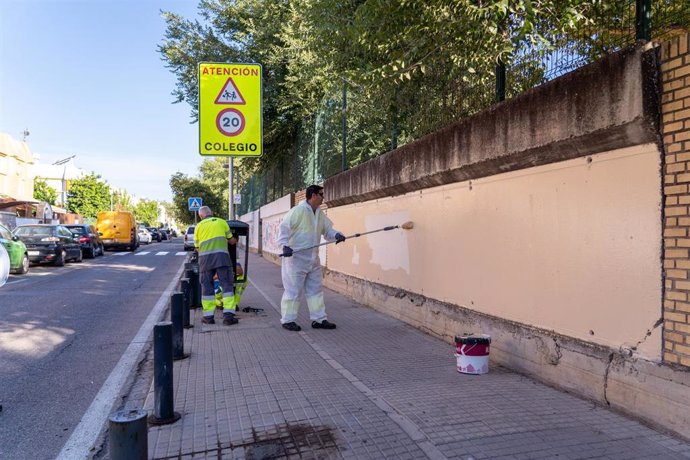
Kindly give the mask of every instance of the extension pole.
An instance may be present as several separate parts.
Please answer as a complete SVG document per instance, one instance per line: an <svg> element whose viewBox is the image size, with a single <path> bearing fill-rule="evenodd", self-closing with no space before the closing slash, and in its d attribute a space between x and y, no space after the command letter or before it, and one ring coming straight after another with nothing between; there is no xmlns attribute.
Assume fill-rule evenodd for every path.
<svg viewBox="0 0 690 460"><path fill-rule="evenodd" d="M356 238L362 236L373 233L384 231L389 231L398 228L409 230L413 228L413 222L406 222L400 225L390 226L370 231L360 233L356 233L352 235L346 236L346 239ZM319 244L304 248L293 250L293 254L299 252L305 251L336 242L334 241L328 241ZM283 257L281 253L280 257Z"/></svg>

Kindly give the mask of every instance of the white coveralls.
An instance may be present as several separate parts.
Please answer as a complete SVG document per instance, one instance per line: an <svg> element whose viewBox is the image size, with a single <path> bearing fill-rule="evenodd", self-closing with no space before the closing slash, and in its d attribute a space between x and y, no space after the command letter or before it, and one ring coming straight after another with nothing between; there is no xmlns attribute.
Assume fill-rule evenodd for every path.
<svg viewBox="0 0 690 460"><path fill-rule="evenodd" d="M312 321L321 322L327 318L325 310L321 274L321 267L317 248L296 252L300 249L319 244L322 235L329 241L334 241L337 231L333 227L332 222L318 207L315 213L305 200L290 210L285 217L279 228L278 245L283 246L288 246L294 250L293 256L283 258L281 271L284 290L281 302L282 325L296 320L299 306L299 297L303 288Z"/></svg>

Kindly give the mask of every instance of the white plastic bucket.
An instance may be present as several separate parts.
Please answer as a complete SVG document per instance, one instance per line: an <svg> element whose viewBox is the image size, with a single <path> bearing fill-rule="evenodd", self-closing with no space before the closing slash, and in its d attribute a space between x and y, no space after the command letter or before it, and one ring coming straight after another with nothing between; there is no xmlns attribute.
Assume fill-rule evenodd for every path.
<svg viewBox="0 0 690 460"><path fill-rule="evenodd" d="M472 374L478 375L488 373L489 369L489 362L490 344L491 340L490 336L482 334L483 335L471 335L455 337L456 347L456 352L454 355L456 358L457 371L461 373Z"/></svg>

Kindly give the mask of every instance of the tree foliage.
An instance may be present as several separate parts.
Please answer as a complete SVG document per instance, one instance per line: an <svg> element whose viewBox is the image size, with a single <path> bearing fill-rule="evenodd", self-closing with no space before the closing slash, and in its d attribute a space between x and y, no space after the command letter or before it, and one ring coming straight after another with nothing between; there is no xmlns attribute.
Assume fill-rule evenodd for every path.
<svg viewBox="0 0 690 460"><path fill-rule="evenodd" d="M133 210L135 217L138 222L142 222L146 226L152 226L159 227L158 216L158 202L153 200L141 199L136 205Z"/></svg>
<svg viewBox="0 0 690 460"><path fill-rule="evenodd" d="M348 87L348 148L357 151L348 155L350 166L390 149L389 138L404 143L491 105L494 100L496 64L509 65L507 95L518 93L548 79L547 70L554 48L566 50L570 56L589 59L634 40L634 3L587 0L201 0L199 8L201 21L192 21L171 13L164 14L168 29L159 50L169 69L176 75L175 101L189 103L193 122L197 119L197 66L200 61L261 63L263 68L264 112L264 156L242 165L248 170L261 172L292 164L294 158L306 163L315 159L299 157L296 152L318 145L314 132L327 124L337 127L342 89ZM683 11L660 11L670 2L653 2L653 15L665 13L681 31L690 21L690 3L677 0L671 3ZM324 146L336 154L341 147L339 139L326 139ZM312 138L305 141L303 133L311 131ZM304 164L295 169L304 174Z"/></svg>
<svg viewBox="0 0 690 460"><path fill-rule="evenodd" d="M69 212L76 213L81 215L86 218L92 219L97 217L98 212L105 211L110 209L110 189L108 185L99 179L102 176L92 173L82 178L71 181L71 184L67 194L67 208Z"/></svg>
<svg viewBox="0 0 690 460"><path fill-rule="evenodd" d="M134 212L136 206L134 205L132 196L125 190L121 189L111 190L112 209L115 211L127 211Z"/></svg>
<svg viewBox="0 0 690 460"><path fill-rule="evenodd" d="M194 177L190 177L180 172L176 172L170 179L170 185L173 197L173 214L176 221L188 225L194 222L195 216L194 212L189 211L188 204L188 199L194 197L198 197L202 198L203 204L210 207L216 215L220 216L227 215L227 205L222 198L222 190L216 190L199 178Z"/></svg>
<svg viewBox="0 0 690 460"><path fill-rule="evenodd" d="M58 196L58 192L52 187L48 185L46 181L40 178L36 177L34 180L34 198L40 201L44 201L54 206L57 202Z"/></svg>

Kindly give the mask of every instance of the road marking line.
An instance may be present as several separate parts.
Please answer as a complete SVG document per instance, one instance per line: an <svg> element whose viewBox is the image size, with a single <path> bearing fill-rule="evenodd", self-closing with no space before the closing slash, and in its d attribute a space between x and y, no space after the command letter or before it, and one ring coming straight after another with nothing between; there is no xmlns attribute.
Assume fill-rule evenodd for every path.
<svg viewBox="0 0 690 460"><path fill-rule="evenodd" d="M151 253L148 251L144 251L142 252L138 252L134 255L140 256L141 255L145 255Z"/></svg>
<svg viewBox="0 0 690 460"><path fill-rule="evenodd" d="M166 255L169 253L166 251L160 251L162 252L158 252L154 255L159 256Z"/></svg>
<svg viewBox="0 0 690 460"><path fill-rule="evenodd" d="M7 286L8 285L16 284L27 281L29 279L27 278L21 278L23 279L11 280L7 281L5 285Z"/></svg>
<svg viewBox="0 0 690 460"><path fill-rule="evenodd" d="M122 256L127 255L130 253L128 252L118 252L116 253L111 254L114 256Z"/></svg>
<svg viewBox="0 0 690 460"><path fill-rule="evenodd" d="M176 252L175 255L178 256L182 256L187 255L188 252L186 251L179 251L181 252Z"/></svg>
<svg viewBox="0 0 690 460"><path fill-rule="evenodd" d="M108 421L111 412L115 403L119 398L123 386L132 372L144 347L147 343L153 331L153 326L161 319L163 312L170 302L170 295L174 290L184 269L183 263L157 302L117 364L108 377L85 413L55 460L69 460L77 458L88 458L91 454L91 448Z"/></svg>

